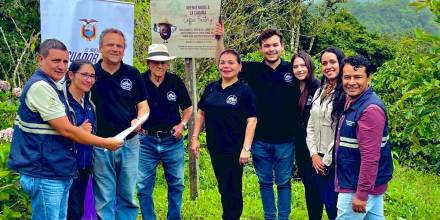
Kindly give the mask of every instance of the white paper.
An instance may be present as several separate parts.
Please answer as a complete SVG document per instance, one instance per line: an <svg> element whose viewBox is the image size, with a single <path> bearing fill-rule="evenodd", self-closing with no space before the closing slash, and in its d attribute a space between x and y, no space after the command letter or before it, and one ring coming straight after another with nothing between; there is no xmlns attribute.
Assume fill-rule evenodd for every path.
<svg viewBox="0 0 440 220"><path fill-rule="evenodd" d="M122 141L132 132L139 126L147 120L149 116L149 112L139 118L135 125L132 126L126 129L115 136L113 137L116 139ZM107 149L104 150L107 151Z"/></svg>

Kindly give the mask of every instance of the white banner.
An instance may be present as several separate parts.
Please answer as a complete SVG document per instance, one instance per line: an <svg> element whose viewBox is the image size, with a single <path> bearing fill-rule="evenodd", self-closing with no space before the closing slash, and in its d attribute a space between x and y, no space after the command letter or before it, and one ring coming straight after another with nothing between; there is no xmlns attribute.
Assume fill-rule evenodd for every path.
<svg viewBox="0 0 440 220"><path fill-rule="evenodd" d="M204 58L215 57L216 41L212 33L213 26L218 20L220 12L220 0L150 0L151 22L152 43L162 43L167 45L171 55L183 58Z"/></svg>
<svg viewBox="0 0 440 220"><path fill-rule="evenodd" d="M50 38L55 38L65 43L69 51L69 62L79 59L87 59L94 63L98 62L100 57L99 50L99 36L102 31L107 28L115 28L120 30L124 33L126 41L126 47L123 62L132 65L133 61L134 22L134 4L116 1L96 0L40 0L41 26L41 37L43 41Z"/></svg>

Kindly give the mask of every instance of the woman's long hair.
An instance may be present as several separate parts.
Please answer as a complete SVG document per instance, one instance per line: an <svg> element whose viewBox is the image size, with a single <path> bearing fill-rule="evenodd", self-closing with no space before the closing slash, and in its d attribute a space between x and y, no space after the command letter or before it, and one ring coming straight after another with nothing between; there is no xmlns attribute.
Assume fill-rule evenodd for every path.
<svg viewBox="0 0 440 220"><path fill-rule="evenodd" d="M320 55L320 60L322 60L322 57L324 53L332 53L336 55L338 61L339 67L339 72L337 77L337 81L334 89L335 91L333 95L332 107L333 107L331 114L332 121L331 125L333 126L339 119L344 109L345 101L345 93L343 89L342 82L342 71L344 64L344 58L345 56L341 49L333 47L330 47L323 50ZM328 81L328 80L323 73L321 84L321 94L324 90L324 86Z"/></svg>
<svg viewBox="0 0 440 220"><path fill-rule="evenodd" d="M303 113L307 100L309 94L308 89L311 83L315 78L314 71L315 67L309 54L304 51L300 51L296 53L292 56L291 63L293 68L294 59L295 60L296 58L300 58L304 60L307 70L307 74L305 80L304 78L305 84L305 86L303 90L299 99L298 106L299 107L301 116L303 116Z"/></svg>

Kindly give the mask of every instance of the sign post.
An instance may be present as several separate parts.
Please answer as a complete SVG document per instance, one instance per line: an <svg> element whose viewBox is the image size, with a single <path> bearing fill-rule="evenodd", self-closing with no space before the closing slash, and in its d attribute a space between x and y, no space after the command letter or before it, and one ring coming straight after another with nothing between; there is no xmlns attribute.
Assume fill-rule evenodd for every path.
<svg viewBox="0 0 440 220"><path fill-rule="evenodd" d="M188 125L189 136L192 135L197 108L197 83L195 63L195 58L215 58L216 48L216 41L212 34L212 30L220 15L220 0L150 0L152 43L158 43L165 44L172 55L181 58L185 58L185 83L189 93L191 94L193 105L193 116ZM198 197L199 191L199 169L198 162L190 152L189 155L190 191L191 198L194 199ZM188 139L188 147L191 147L191 138Z"/></svg>
<svg viewBox="0 0 440 220"><path fill-rule="evenodd" d="M185 84L188 89L188 91L191 95L191 97L193 104L193 110L192 117L188 124L188 137L192 135L194 128L195 119L198 107L197 106L198 102L197 91L197 81L195 67L195 58L185 58ZM197 159L195 159L194 155L188 150L189 158L190 194L191 199L194 199L198 197L200 184L199 181L199 164ZM192 144L192 138L188 138L188 149L189 149Z"/></svg>

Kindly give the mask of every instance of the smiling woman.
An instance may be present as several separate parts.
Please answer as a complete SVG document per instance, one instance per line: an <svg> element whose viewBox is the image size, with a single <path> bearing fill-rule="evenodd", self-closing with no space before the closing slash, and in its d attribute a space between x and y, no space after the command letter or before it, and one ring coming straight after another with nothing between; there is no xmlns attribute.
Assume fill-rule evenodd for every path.
<svg viewBox="0 0 440 220"><path fill-rule="evenodd" d="M96 133L95 114L93 104L89 93L96 80L95 70L93 64L87 60L76 60L71 63L67 76L67 80L64 86L64 95L67 101L69 109L73 113L74 123L90 133ZM78 176L73 181L69 193L67 219L81 219L84 213L84 204L87 187L91 171L92 163L93 146L75 143L76 151L76 160L78 171Z"/></svg>
<svg viewBox="0 0 440 220"><path fill-rule="evenodd" d="M199 136L204 124L206 128L207 143L212 165L218 184L218 189L221 196L223 210L222 219L240 219L243 208L242 181L243 169L243 165L249 163L251 146L253 139L256 126L256 102L254 94L248 85L238 79L238 75L241 69L241 59L239 54L235 50L227 49L220 53L218 67L221 75L221 79L210 84L206 87L199 103L199 108L196 118L191 149L196 158L199 156Z"/></svg>

